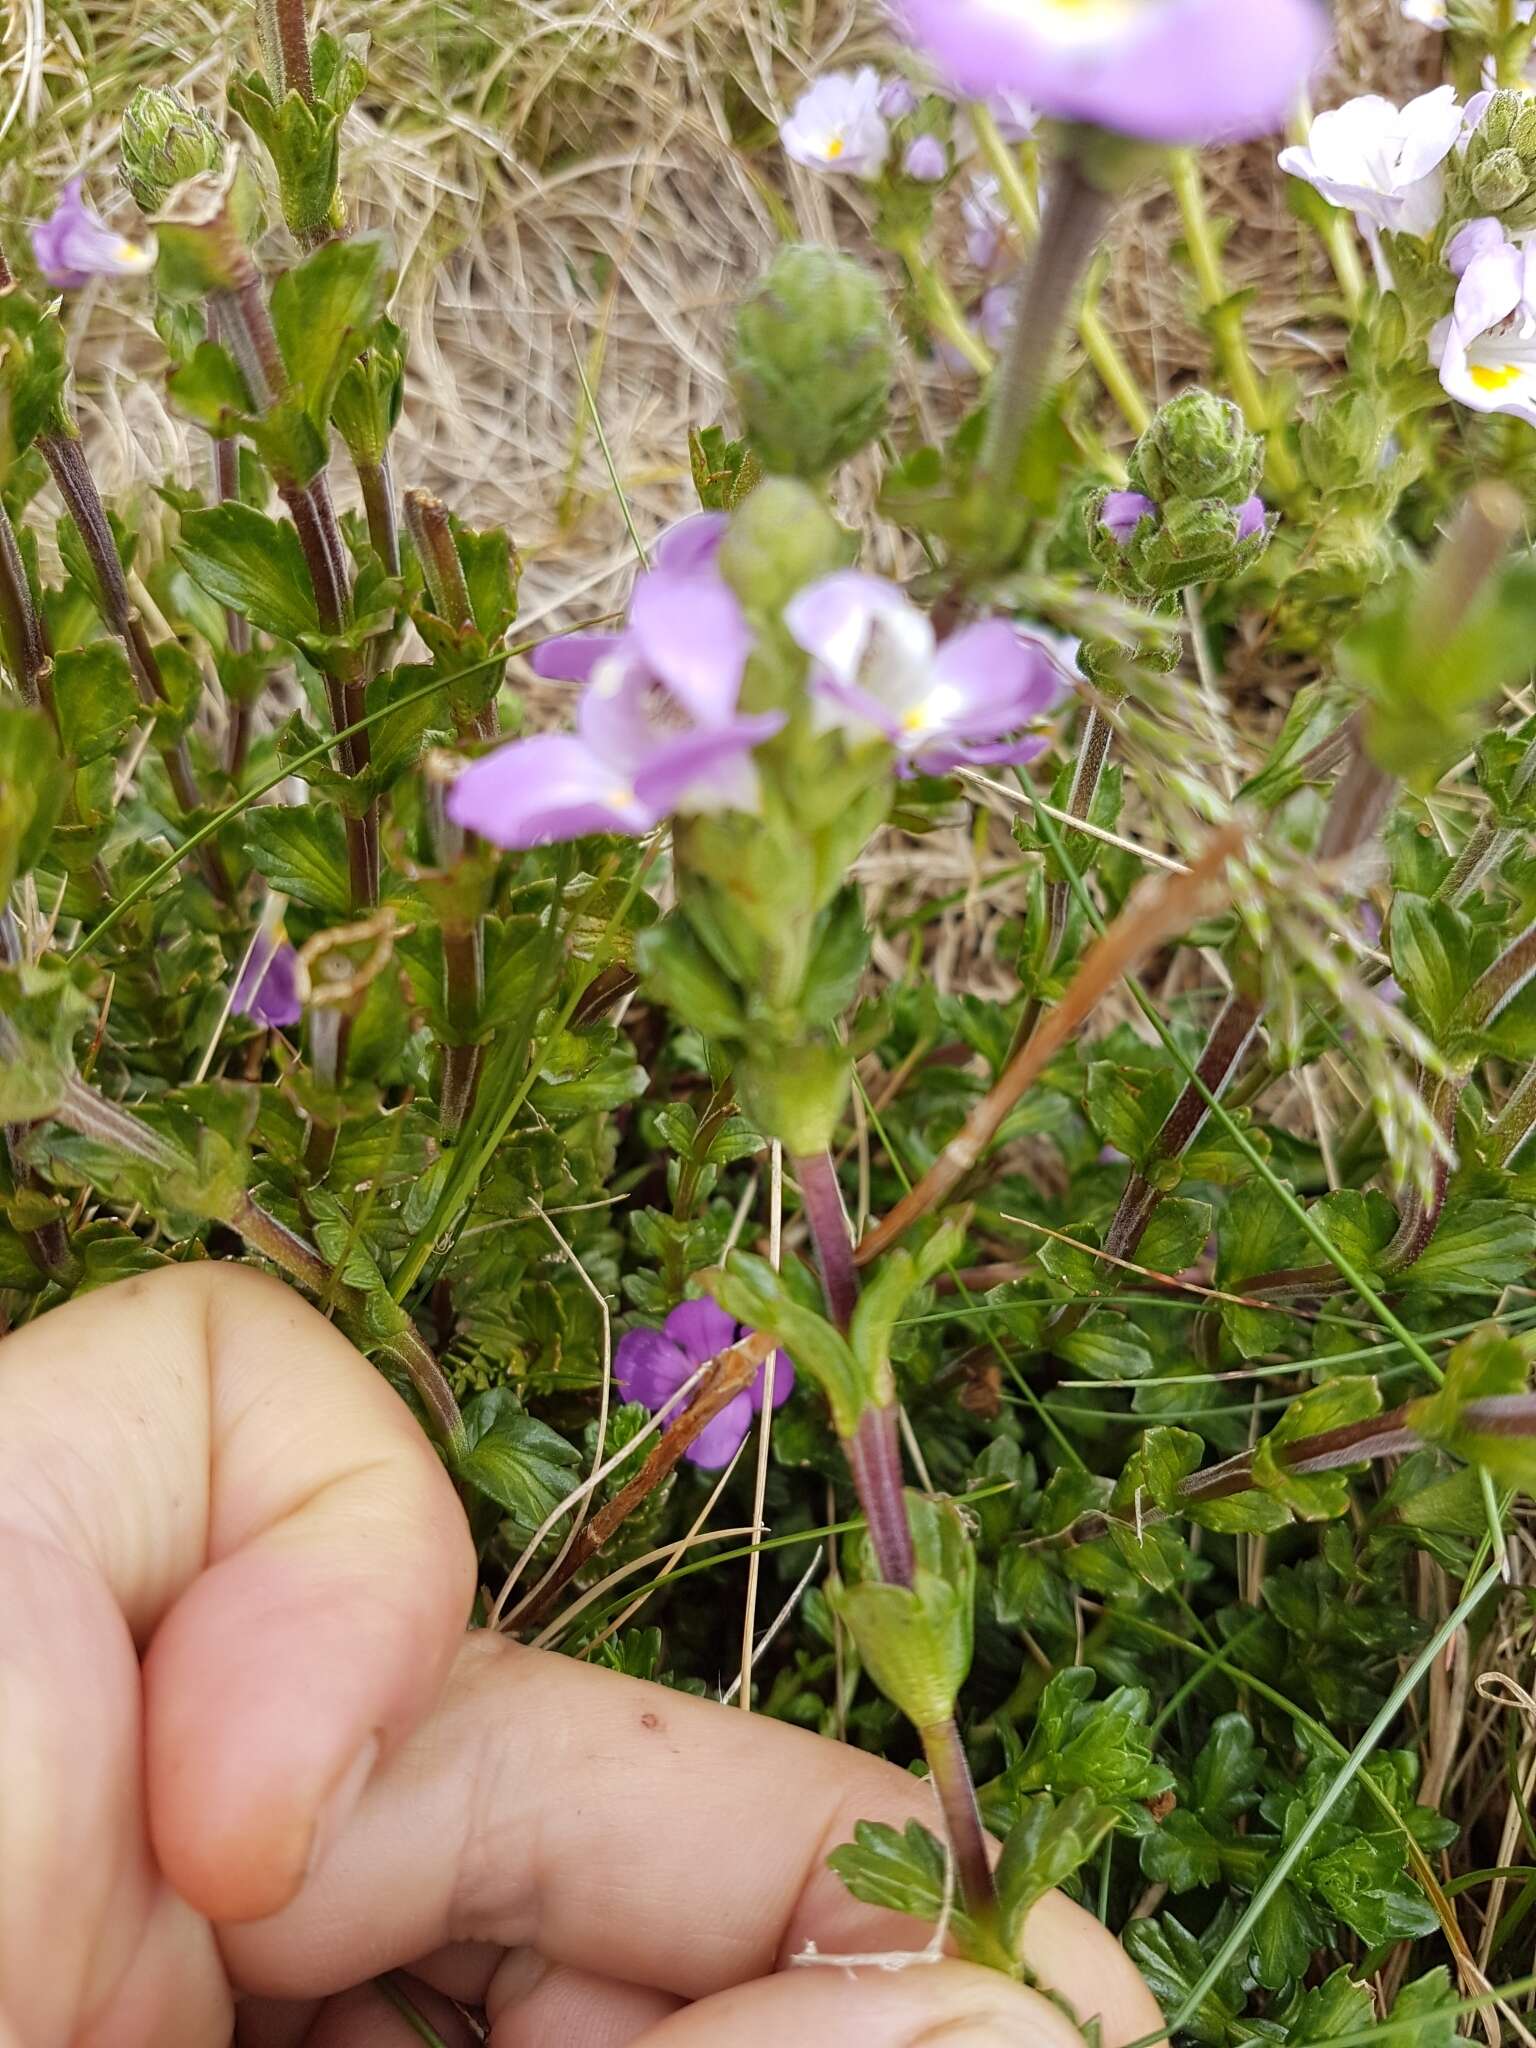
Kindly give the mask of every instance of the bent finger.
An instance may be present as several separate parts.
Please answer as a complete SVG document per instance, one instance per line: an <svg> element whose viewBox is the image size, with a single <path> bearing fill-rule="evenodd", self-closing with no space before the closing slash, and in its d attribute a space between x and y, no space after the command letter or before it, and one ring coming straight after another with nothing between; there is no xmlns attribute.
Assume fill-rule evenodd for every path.
<svg viewBox="0 0 1536 2048"><path fill-rule="evenodd" d="M893 1972L878 1970L798 1969L716 1995L686 2008L635 2039L635 2048L785 2048L786 2043L858 2043L860 2048L1084 2048L1083 2038L1053 2003L991 1971L946 1961ZM493 2028L490 2048L504 2048L501 2034Z"/></svg>
<svg viewBox="0 0 1536 2048"><path fill-rule="evenodd" d="M679 2008L680 2000L662 1991L609 1979L566 1965L552 1964L532 1952L517 1952L509 1956L495 1976L485 2002L496 2048L627 2048Z"/></svg>

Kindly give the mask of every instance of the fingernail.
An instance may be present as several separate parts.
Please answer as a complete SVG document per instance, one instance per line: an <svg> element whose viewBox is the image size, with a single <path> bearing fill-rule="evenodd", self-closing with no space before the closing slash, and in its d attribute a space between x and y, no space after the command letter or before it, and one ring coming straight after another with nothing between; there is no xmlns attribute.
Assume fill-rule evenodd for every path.
<svg viewBox="0 0 1536 2048"><path fill-rule="evenodd" d="M305 1874L306 1880L319 1868L352 1816L377 1763L380 1752L380 1737L376 1734L368 1739L336 1782L322 1804L312 1836Z"/></svg>

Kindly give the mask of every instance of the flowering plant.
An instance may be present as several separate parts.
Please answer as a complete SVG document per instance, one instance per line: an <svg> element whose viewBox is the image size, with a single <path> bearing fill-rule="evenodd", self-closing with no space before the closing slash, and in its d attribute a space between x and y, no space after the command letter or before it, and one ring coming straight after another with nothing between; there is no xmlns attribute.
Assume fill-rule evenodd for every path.
<svg viewBox="0 0 1536 2048"><path fill-rule="evenodd" d="M863 1827L833 1862L858 1897L946 1923L968 1956L1019 1974L1023 1917L1050 1886L1090 1884L1192 2042L1342 2038L1362 2019L1353 1967L1444 1929L1459 1966L1471 1952L1427 1855L1450 1840L1384 1733L1444 1646L1478 1657L1517 1495L1536 1486L1536 1402L1527 1390L1536 1110L1536 736L1525 695L1536 632L1536 570L1522 522L1536 412L1536 133L1527 6L1404 7L1450 37L1453 83L1301 113L1327 42L1319 0L892 0L885 57L794 84L757 174L779 218L806 177L849 247L788 242L733 309L717 420L690 436L690 497L625 511L638 564L617 597L521 628L518 550L396 467L409 370L389 238L352 222L342 148L367 58L288 0L262 0L263 60L233 83L228 120L170 88L142 91L121 124L124 203L73 178L0 265L0 1311L10 1322L171 1258L259 1259L324 1304L410 1403L463 1493L481 1551L480 1623L697 1687L720 1683L719 1630L684 1558L727 1493L749 1530L748 1615L784 1559L783 1638L747 1627L746 1702L923 1762L944 1834ZM107 508L71 384L68 294L140 296L198 462ZM1283 378L1229 276L1199 148L1234 138L1297 209L1309 371ZM1127 194L1167 187L1206 364L1162 399L1100 296ZM1453 1997L1431 1968L1399 1993L1399 2023L1448 2039ZM1507 1878L1514 1832L1463 1886ZM959 986L959 930L989 934Z"/></svg>

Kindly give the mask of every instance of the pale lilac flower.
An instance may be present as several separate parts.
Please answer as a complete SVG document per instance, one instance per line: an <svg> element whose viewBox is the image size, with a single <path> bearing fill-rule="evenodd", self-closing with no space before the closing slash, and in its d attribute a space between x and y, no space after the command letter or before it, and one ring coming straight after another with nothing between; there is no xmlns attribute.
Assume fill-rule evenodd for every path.
<svg viewBox="0 0 1536 2048"><path fill-rule="evenodd" d="M781 715L741 716L737 700L752 640L740 607L715 565L725 517L706 514L684 521L657 544L654 568L638 579L622 633L575 635L543 643L532 663L542 676L585 682L575 733L540 735L503 746L465 769L448 797L448 812L455 822L502 847L523 848L590 834L644 835L671 813L755 809L758 796L751 750L782 727Z"/></svg>
<svg viewBox="0 0 1536 2048"><path fill-rule="evenodd" d="M973 332L995 354L1000 351L1016 319L1020 284L1016 278L1013 282L991 286L983 295L969 324ZM940 338L934 347L937 358L956 375L976 375L976 367L958 346Z"/></svg>
<svg viewBox="0 0 1536 2048"><path fill-rule="evenodd" d="M1252 539L1264 531L1267 523L1268 514L1262 498L1255 494L1245 501L1238 509L1238 520L1236 538L1239 543Z"/></svg>
<svg viewBox="0 0 1536 2048"><path fill-rule="evenodd" d="M613 1364L615 1381L624 1399L655 1411L662 1410L692 1374L751 1333L710 1300L683 1303L668 1315L660 1331L641 1327L626 1332L616 1348ZM749 1387L726 1405L685 1452L685 1457L704 1470L721 1470L735 1457L765 1403L766 1364ZM774 1370L773 1403L776 1410L788 1399L796 1379L791 1360L782 1351L777 1354ZM691 1405L692 1396L671 1411L671 1420Z"/></svg>
<svg viewBox="0 0 1536 2048"><path fill-rule="evenodd" d="M885 81L881 87L877 102L878 111L888 121L893 122L907 117L916 111L920 99L909 81L899 75L895 75Z"/></svg>
<svg viewBox="0 0 1536 2048"><path fill-rule="evenodd" d="M1100 523L1113 537L1120 547L1126 547L1144 519L1156 519L1158 509L1154 501L1142 493L1126 489L1107 493L1099 515Z"/></svg>
<svg viewBox="0 0 1536 2048"><path fill-rule="evenodd" d="M1444 206L1444 163L1462 136L1463 112L1453 87L1446 84L1400 107L1378 95L1364 95L1315 117L1305 143L1280 151L1280 168L1312 185L1326 200L1352 212L1369 240L1382 230L1428 237L1438 224Z"/></svg>
<svg viewBox="0 0 1536 2048"><path fill-rule="evenodd" d="M834 72L824 75L801 96L779 132L782 145L792 159L811 168L871 179L883 170L890 148L889 128L880 110L881 80L874 68L865 66L856 73Z"/></svg>
<svg viewBox="0 0 1536 2048"><path fill-rule="evenodd" d="M1478 411L1512 414L1536 423L1536 253L1506 242L1469 260L1460 280L1452 314L1438 325L1430 341L1430 359L1438 367L1442 384L1450 396Z"/></svg>
<svg viewBox="0 0 1536 2048"><path fill-rule="evenodd" d="M1449 240L1445 249L1445 262L1453 275L1460 278L1474 259L1501 249L1506 245L1508 238L1501 222L1492 217L1482 217L1467 221Z"/></svg>
<svg viewBox="0 0 1536 2048"><path fill-rule="evenodd" d="M248 1017L268 1028L288 1029L300 1022L303 1010L297 995L297 953L277 930L263 928L257 935L236 984L231 1006L234 1012Z"/></svg>
<svg viewBox="0 0 1536 2048"><path fill-rule="evenodd" d="M944 178L948 169L948 157L943 143L934 135L922 135L913 139L904 153L901 167L907 176L918 182L932 183Z"/></svg>
<svg viewBox="0 0 1536 2048"><path fill-rule="evenodd" d="M892 0L898 21L952 88L975 97L1017 93L1047 117L1095 124L1154 141L1190 143L1257 135L1281 127L1328 42L1327 15L1314 0L1075 0Z"/></svg>
<svg viewBox="0 0 1536 2048"><path fill-rule="evenodd" d="M1020 92L1003 91L989 95L985 103L1003 141L1016 144L1033 139L1039 126L1040 110Z"/></svg>
<svg viewBox="0 0 1536 2048"><path fill-rule="evenodd" d="M45 282L53 289L76 289L97 277L139 275L154 267L154 250L126 239L107 226L84 200L82 179L77 177L66 184L53 214L45 221L31 224L30 234L34 255Z"/></svg>
<svg viewBox="0 0 1536 2048"><path fill-rule="evenodd" d="M974 179L961 204L961 216L967 231L967 255L973 267L984 274L992 271L1001 256L1007 253L1007 239L1013 226L1012 217L1003 199L998 179L991 174Z"/></svg>
<svg viewBox="0 0 1536 2048"><path fill-rule="evenodd" d="M784 621L797 644L813 657L812 684L824 725L883 738L897 750L907 771L944 774L963 764L1028 761L1042 750L1045 738L1029 729L1056 703L1068 680L1059 646L998 616L961 629L939 646L930 620L892 584L862 571L843 571L822 579L798 593L786 608Z"/></svg>

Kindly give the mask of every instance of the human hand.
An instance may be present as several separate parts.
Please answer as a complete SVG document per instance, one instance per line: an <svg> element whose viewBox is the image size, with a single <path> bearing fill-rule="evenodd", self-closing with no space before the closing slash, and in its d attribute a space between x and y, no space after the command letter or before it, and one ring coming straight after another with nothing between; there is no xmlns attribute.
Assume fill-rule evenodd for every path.
<svg viewBox="0 0 1536 2048"><path fill-rule="evenodd" d="M923 1788L899 1769L785 1726L465 1630L475 1559L453 1489L404 1404L329 1323L282 1286L237 1266L181 1267L84 1296L8 1337L0 1348L0 2048L342 2048L416 2048L422 2037L370 1980L411 1965L410 1996L449 2048L477 2039L452 2000L487 2007L493 2048L756 2048L787 2040L883 2048L1082 2045L1059 2009L1039 1994L958 1962L888 1972L782 1968L812 1940L824 1954L912 1948L914 1923L854 1903L824 1864L858 1819L930 1819ZM1031 1915L1025 1945L1032 1971L1118 2048L1162 2024L1151 1997L1109 1933L1055 1894Z"/></svg>

